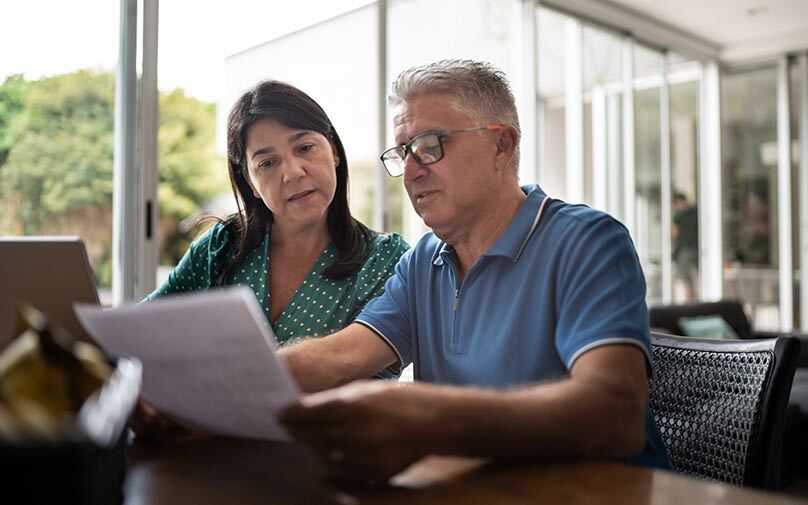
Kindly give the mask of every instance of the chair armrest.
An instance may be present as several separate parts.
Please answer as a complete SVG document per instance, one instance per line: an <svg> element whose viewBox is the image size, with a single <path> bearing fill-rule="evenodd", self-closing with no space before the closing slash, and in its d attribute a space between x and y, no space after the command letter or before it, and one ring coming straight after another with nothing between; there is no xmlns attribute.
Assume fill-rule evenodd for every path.
<svg viewBox="0 0 808 505"><path fill-rule="evenodd" d="M754 338L774 338L782 336L789 336L798 338L800 341L800 351L797 362L797 368L808 367L808 333L803 333L796 331L785 332L777 331L754 331Z"/></svg>

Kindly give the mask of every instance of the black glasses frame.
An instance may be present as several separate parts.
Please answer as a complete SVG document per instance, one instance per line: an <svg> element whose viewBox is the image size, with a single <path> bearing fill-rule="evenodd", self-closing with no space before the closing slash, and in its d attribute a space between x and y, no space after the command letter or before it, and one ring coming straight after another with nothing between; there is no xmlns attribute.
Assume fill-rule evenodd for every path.
<svg viewBox="0 0 808 505"><path fill-rule="evenodd" d="M413 137L408 143L396 146L386 150L380 155L380 159L389 175L392 177L400 177L404 173L403 165L407 155L410 154L417 163L423 166L427 166L438 162L443 159L445 152L443 144L443 138L457 133L481 131L481 130L496 131L503 128L503 125L492 124L485 126L434 132L424 132ZM426 162L417 154L412 149L412 145L418 141L429 136L435 136L438 141L439 152L435 159Z"/></svg>

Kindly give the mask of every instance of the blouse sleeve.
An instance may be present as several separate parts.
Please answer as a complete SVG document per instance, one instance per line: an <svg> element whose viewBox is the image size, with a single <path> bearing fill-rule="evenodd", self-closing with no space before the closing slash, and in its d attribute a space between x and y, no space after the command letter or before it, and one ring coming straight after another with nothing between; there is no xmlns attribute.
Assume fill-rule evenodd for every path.
<svg viewBox="0 0 808 505"><path fill-rule="evenodd" d="M378 234L374 239L370 255L358 275L357 290L357 303L355 303L353 311L350 315L349 321L353 321L369 301L383 293L386 281L394 274L396 265L403 254L409 249L409 245L398 233Z"/></svg>

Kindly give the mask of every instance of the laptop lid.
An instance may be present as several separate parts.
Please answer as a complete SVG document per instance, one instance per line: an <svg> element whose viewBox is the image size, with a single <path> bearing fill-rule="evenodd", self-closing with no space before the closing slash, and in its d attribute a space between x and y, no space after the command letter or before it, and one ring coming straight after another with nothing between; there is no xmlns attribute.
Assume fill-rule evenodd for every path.
<svg viewBox="0 0 808 505"><path fill-rule="evenodd" d="M84 244L80 238L67 236L50 237L38 236L34 237L0 237L0 346L4 345L15 336L17 325L17 308L20 301L26 301L45 314L53 321L79 340L91 341L78 321L73 310L73 303L78 302L99 304L99 300L94 278Z"/></svg>

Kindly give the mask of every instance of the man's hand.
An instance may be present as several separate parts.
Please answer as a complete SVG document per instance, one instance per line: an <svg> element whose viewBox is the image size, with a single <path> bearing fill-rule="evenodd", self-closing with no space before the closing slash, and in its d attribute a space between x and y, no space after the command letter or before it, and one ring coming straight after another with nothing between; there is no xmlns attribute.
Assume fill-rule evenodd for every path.
<svg viewBox="0 0 808 505"><path fill-rule="evenodd" d="M402 384L380 381L361 381L339 388L307 396L299 404L282 411L279 419L295 438L314 447L324 459L333 475L342 479L366 481L385 481L436 449L431 432L436 427L432 420L435 403L429 401L429 393L417 384Z"/></svg>
<svg viewBox="0 0 808 505"><path fill-rule="evenodd" d="M354 480L385 480L427 455L456 455L502 459L597 458L622 458L638 454L644 446L644 427L647 404L647 385L644 353L637 346L617 344L597 347L582 354L574 363L569 377L555 381L502 390L415 383L402 385L383 381L359 382L305 397L301 403L282 412L279 419L295 438L311 445L320 452L335 475Z"/></svg>

